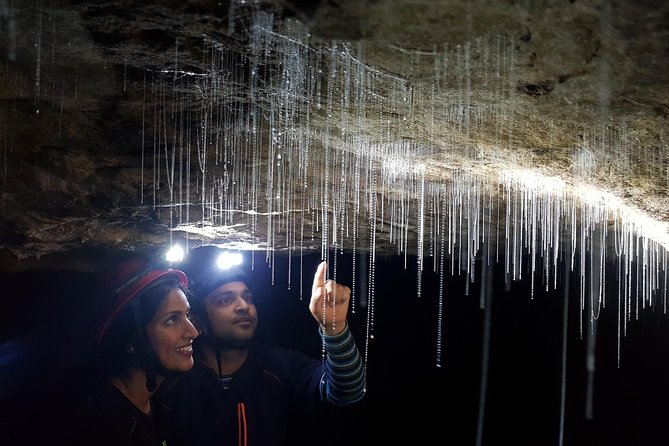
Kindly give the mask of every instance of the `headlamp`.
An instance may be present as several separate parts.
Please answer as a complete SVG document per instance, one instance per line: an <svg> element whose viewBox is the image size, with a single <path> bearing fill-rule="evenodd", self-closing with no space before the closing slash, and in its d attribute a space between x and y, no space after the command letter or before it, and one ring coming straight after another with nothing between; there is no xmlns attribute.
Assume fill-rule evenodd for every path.
<svg viewBox="0 0 669 446"><path fill-rule="evenodd" d="M236 266L242 264L243 260L242 254L238 252L234 252L224 251L218 257L216 261L216 266L223 270L228 269L233 266Z"/></svg>
<svg viewBox="0 0 669 446"><path fill-rule="evenodd" d="M171 247L165 254L165 260L170 263L177 262L181 262L184 258L184 251L180 245L176 244Z"/></svg>
<svg viewBox="0 0 669 446"><path fill-rule="evenodd" d="M207 255L194 261L204 267L206 267L207 257L209 257L209 265L214 266L221 270L226 270L232 267L243 264L243 254L238 251L225 251L215 245L204 245L195 249L195 251L206 252L212 249L218 251L217 255L213 251L214 256ZM164 258L169 265L182 263L185 260L189 262L194 259L185 259L186 256L183 248L179 244L175 244L168 249L165 253Z"/></svg>

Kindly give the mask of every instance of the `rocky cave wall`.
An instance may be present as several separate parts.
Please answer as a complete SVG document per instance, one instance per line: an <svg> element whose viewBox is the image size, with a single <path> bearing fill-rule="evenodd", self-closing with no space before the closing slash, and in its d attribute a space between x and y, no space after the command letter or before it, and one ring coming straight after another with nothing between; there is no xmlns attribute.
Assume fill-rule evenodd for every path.
<svg viewBox="0 0 669 446"><path fill-rule="evenodd" d="M460 252L461 234L466 232L465 255L475 255L486 230L501 241L515 231L526 234L520 249L532 249L528 231L535 227L555 250L560 243L550 233L564 234L567 250L574 230L593 240L591 231L642 234L663 246L667 219L667 150L665 136L668 112L667 29L668 6L661 2L558 1L524 2L415 1L407 2L214 2L204 1L170 2L5 1L0 4L3 61L0 71L2 170L2 263L7 270L68 263L94 267L99 251L154 250L176 240L189 244L207 242L282 251L340 248L437 255L440 238L447 238L447 253ZM548 229L538 222L557 212L565 214ZM551 193L558 199L560 210L542 202ZM511 212L517 202L536 213ZM609 250L616 243L607 235Z"/></svg>

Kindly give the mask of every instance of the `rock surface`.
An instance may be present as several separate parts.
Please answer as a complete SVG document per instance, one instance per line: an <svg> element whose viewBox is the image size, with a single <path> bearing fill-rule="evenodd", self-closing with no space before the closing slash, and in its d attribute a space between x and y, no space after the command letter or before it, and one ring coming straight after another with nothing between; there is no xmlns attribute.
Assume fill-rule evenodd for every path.
<svg viewBox="0 0 669 446"><path fill-rule="evenodd" d="M449 195L448 202L500 203L500 172L523 170L564 182L564 197L575 196L583 185L608 193L659 223L660 239L669 220L667 131L669 119L669 3L662 1L554 1L534 2L431 0L417 1L112 1L55 0L34 2L0 2L0 269L8 271L39 267L95 269L101 253L131 250L155 251L176 240L191 244L210 242L290 252L334 247L434 253L439 221L440 196ZM483 226L505 228L504 219L490 219ZM461 210L486 209L459 204Z"/></svg>

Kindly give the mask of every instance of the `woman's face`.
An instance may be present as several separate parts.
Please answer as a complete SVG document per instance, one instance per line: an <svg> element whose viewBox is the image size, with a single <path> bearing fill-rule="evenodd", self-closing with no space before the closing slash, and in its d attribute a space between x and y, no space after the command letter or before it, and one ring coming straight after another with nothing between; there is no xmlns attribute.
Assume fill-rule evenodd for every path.
<svg viewBox="0 0 669 446"><path fill-rule="evenodd" d="M153 317L146 326L149 341L163 367L170 371L185 372L191 369L193 365L192 346L193 339L198 336L198 332L190 320L190 306L184 293L179 289L173 289L161 303Z"/></svg>

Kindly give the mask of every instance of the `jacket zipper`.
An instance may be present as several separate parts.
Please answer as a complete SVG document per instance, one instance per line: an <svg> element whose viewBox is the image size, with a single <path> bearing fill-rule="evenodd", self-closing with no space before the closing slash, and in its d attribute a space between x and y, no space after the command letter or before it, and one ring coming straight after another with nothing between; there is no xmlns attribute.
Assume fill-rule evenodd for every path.
<svg viewBox="0 0 669 446"><path fill-rule="evenodd" d="M238 446L247 446L247 428L246 419L245 406L243 402L239 402L237 405L238 430Z"/></svg>

